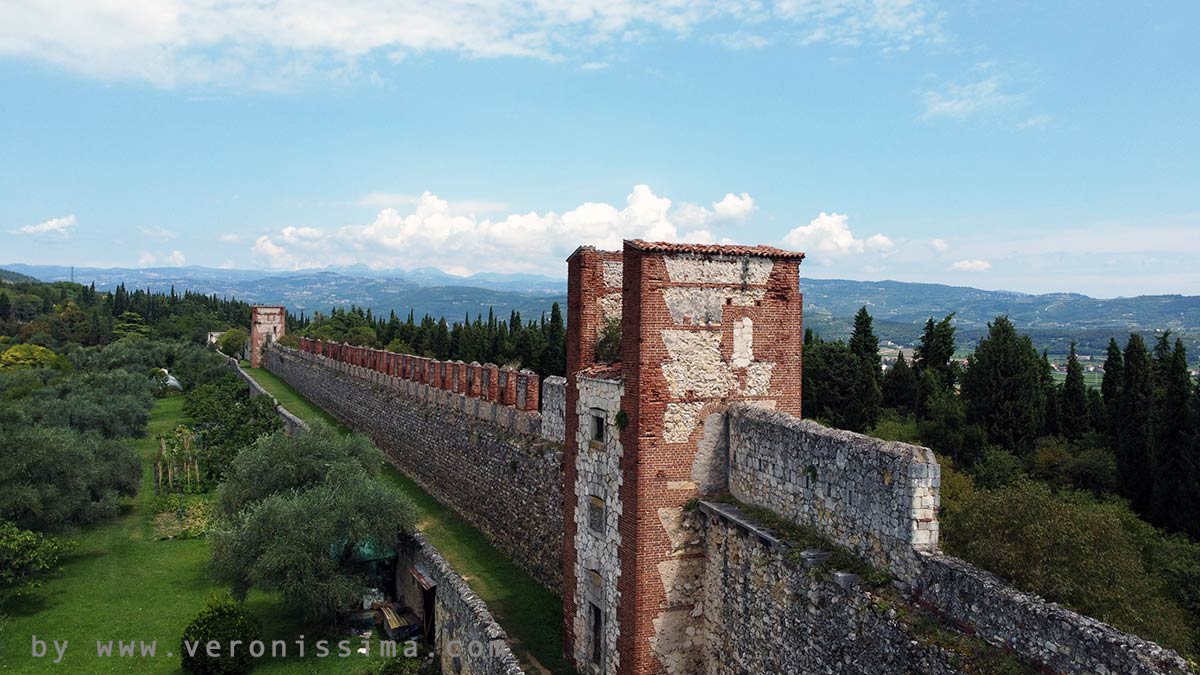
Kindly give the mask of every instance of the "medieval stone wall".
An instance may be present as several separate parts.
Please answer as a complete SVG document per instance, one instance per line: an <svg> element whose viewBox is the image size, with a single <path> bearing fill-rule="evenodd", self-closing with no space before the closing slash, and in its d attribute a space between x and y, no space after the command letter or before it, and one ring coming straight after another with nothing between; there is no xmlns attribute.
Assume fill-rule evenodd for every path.
<svg viewBox="0 0 1200 675"><path fill-rule="evenodd" d="M959 673L947 651L918 639L884 605L860 587L843 588L824 575L816 575L783 559L786 549L771 536L748 528L716 507L701 503L705 564L703 585L704 647L704 674L709 675L742 675L748 673L829 673L875 675L919 673L944 674Z"/></svg>
<svg viewBox="0 0 1200 675"><path fill-rule="evenodd" d="M544 379L542 384L541 407L541 436L547 440L561 442L565 441L566 387L566 378L558 376L549 376Z"/></svg>
<svg viewBox="0 0 1200 675"><path fill-rule="evenodd" d="M275 404L275 412L284 424L284 428L288 434L294 434L300 431L308 431L308 425L281 405L252 377L242 369L237 359L231 357L228 361L229 369L249 384L251 398L266 396L270 397Z"/></svg>
<svg viewBox="0 0 1200 675"><path fill-rule="evenodd" d="M385 374L378 371L275 345L266 352L265 367L339 420L371 438L394 465L481 530L507 557L555 593L561 593L562 511L562 445L541 440L536 429L521 429L521 415L537 415Z"/></svg>
<svg viewBox="0 0 1200 675"><path fill-rule="evenodd" d="M936 609L956 624L969 626L976 635L1052 672L1073 673L1100 673L1138 675L1184 675L1191 672L1187 664L1177 653L1116 629L1098 620L1078 614L1030 594L1018 591L998 578L959 559L941 555L923 556L922 573L915 587L916 597Z"/></svg>
<svg viewBox="0 0 1200 675"><path fill-rule="evenodd" d="M436 584L434 618L435 630L434 643L443 673L458 673L462 675L517 675L524 672L507 641L507 634L495 620L485 604L423 535L415 534L411 546L401 552L400 563L396 569L396 587L405 604L419 612L423 606L421 589L414 570L428 582Z"/></svg>
<svg viewBox="0 0 1200 675"><path fill-rule="evenodd" d="M902 579L912 581L921 571L916 551L937 549L940 468L932 451L922 447L870 438L751 406L735 406L729 412L729 491L741 501L768 509L795 522L816 526L828 537Z"/></svg>

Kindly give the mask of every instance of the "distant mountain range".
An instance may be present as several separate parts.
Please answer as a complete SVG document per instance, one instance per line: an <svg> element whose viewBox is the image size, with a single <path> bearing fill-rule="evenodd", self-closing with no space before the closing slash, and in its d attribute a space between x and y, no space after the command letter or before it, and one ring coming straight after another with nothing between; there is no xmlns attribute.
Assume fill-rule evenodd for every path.
<svg viewBox="0 0 1200 675"><path fill-rule="evenodd" d="M1065 353L1069 340L1078 340L1084 353L1101 354L1111 335L1122 342L1131 330L1149 334L1168 329L1185 338L1193 360L1200 352L1200 296L1166 295L1100 299L1074 293L1030 294L934 284L816 279L801 279L806 325L828 338L847 337L854 313L865 304L875 318L876 331L881 338L909 348L914 344L926 319L955 312L961 346L968 347L985 332L987 322L1004 313L1040 347L1054 354ZM454 320L486 313L490 307L505 318L513 308L527 318L536 318L555 301L565 304L565 279L529 274L482 274L459 276L432 269L374 271L364 267L278 272L190 267L74 269L75 282L96 283L97 289L108 290L123 282L129 288L191 290L265 304L283 304L295 312L327 311L334 306L351 304L406 316L409 310ZM2 266L14 272L44 281L71 280L71 267L13 264Z"/></svg>

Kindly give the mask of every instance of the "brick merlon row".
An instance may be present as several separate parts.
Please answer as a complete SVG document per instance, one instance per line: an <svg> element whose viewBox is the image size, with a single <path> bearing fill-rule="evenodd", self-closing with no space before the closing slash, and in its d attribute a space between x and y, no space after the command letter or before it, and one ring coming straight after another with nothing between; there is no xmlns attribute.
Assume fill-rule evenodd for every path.
<svg viewBox="0 0 1200 675"><path fill-rule="evenodd" d="M421 383L429 386L525 411L539 411L540 380L537 374L527 369L517 370L492 364L466 363L459 361L443 361L419 356L309 338L300 338L300 350L357 366L380 372L390 376Z"/></svg>

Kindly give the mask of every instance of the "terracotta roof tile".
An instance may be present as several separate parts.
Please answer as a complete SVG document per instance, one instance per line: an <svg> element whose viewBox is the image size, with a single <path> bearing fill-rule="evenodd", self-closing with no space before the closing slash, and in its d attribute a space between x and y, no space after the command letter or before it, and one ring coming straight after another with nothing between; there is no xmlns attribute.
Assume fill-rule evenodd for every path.
<svg viewBox="0 0 1200 675"><path fill-rule="evenodd" d="M738 256L757 256L774 258L803 259L806 255L802 252L789 251L769 246L757 246L653 242L637 239L625 241L628 245L646 252L681 253Z"/></svg>

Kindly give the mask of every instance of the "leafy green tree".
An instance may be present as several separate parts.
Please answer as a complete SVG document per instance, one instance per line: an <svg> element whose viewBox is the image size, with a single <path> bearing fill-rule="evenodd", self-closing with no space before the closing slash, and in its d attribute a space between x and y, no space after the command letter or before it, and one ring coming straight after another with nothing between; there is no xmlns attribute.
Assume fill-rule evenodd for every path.
<svg viewBox="0 0 1200 675"><path fill-rule="evenodd" d="M1021 481L1002 489L977 491L969 503L953 514L942 513L942 542L946 551L1005 578L1019 588L1186 653L1192 653L1195 639L1188 628L1189 617L1171 591L1172 584L1143 553L1148 550L1145 532L1131 533L1131 516L1120 504L1098 503L1082 495L1057 496L1045 485L1029 481Z"/></svg>
<svg viewBox="0 0 1200 675"><path fill-rule="evenodd" d="M39 367L59 367L62 363L59 356L53 351L44 347L32 344L16 344L0 352L0 368Z"/></svg>
<svg viewBox="0 0 1200 675"><path fill-rule="evenodd" d="M381 453L366 437L356 434L341 434L324 425L316 425L311 431L290 436L281 431L259 438L257 442L241 451L233 461L219 490L217 502L219 511L229 518L234 518L244 509L272 494L302 489L323 483L336 474L362 472L369 476L377 476L383 461Z"/></svg>
<svg viewBox="0 0 1200 675"><path fill-rule="evenodd" d="M221 378L196 388L186 394L184 410L195 422L194 426L202 449L202 467L208 481L214 483L223 479L237 454L261 436L273 434L283 427L276 413L273 400L266 396L250 397L248 384L230 372Z"/></svg>
<svg viewBox="0 0 1200 675"><path fill-rule="evenodd" d="M229 357L236 357L242 354L249 339L249 333L245 328L235 327L224 332L220 337L217 344L219 351Z"/></svg>
<svg viewBox="0 0 1200 675"><path fill-rule="evenodd" d="M854 431L861 432L873 427L878 423L882 401L880 382L882 376L878 340L873 331L872 318L864 305L856 314L852 333L848 346L855 363L853 370L853 378L850 382L852 393L849 407L843 413L845 428Z"/></svg>
<svg viewBox="0 0 1200 675"><path fill-rule="evenodd" d="M94 433L83 434L67 428L14 427L0 430L0 518L11 521L21 528L42 531L59 529L71 525L81 525L116 516L119 512L120 498L137 494L141 476L140 459L134 451L119 442L105 439Z"/></svg>
<svg viewBox="0 0 1200 675"><path fill-rule="evenodd" d="M1044 364L1027 336L1018 335L1011 322L1005 315L989 323L987 336L981 340L968 361L968 366L961 382L967 423L982 425L990 442L1022 455L1032 450L1034 442L1043 428L1046 396L1044 381Z"/></svg>
<svg viewBox="0 0 1200 675"><path fill-rule="evenodd" d="M376 344L377 340L377 335L375 330L368 326L356 326L347 330L342 340L349 344L359 346L372 346Z"/></svg>
<svg viewBox="0 0 1200 675"><path fill-rule="evenodd" d="M1067 370L1062 392L1061 409L1062 413L1061 426L1063 434L1069 438L1075 439L1088 431L1090 426L1087 396L1082 367L1079 362L1076 347L1076 341L1071 341L1067 364Z"/></svg>
<svg viewBox="0 0 1200 675"><path fill-rule="evenodd" d="M919 381L914 369L910 367L902 351L898 355L895 365L887 371L882 378L881 391L884 405L908 413L915 412L919 395Z"/></svg>
<svg viewBox="0 0 1200 675"><path fill-rule="evenodd" d="M1152 364L1142 337L1135 333L1130 336L1123 355L1123 376L1121 392L1116 402L1116 413L1113 419L1115 434L1115 449L1122 494L1131 500L1134 510L1143 515L1149 514L1153 484L1154 438L1153 421L1155 402Z"/></svg>

